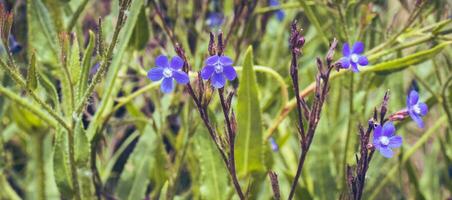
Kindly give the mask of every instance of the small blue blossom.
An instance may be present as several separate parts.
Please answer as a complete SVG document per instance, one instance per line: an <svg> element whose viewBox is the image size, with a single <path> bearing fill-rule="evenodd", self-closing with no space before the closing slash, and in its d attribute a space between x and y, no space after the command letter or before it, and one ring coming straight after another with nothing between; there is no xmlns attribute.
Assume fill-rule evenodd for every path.
<svg viewBox="0 0 452 200"><path fill-rule="evenodd" d="M418 125L421 128L425 127L424 126L424 124L422 120L422 117L426 115L428 111L428 108L426 104L422 102L419 101L419 97L418 92L414 91L416 90L411 90L411 91L407 98L407 109L410 116Z"/></svg>
<svg viewBox="0 0 452 200"><path fill-rule="evenodd" d="M400 136L396 136L395 133L395 128L392 122L386 122L382 128L379 124L377 126L374 131L373 144L378 151L379 151L381 155L387 158L392 158L393 154L392 148L397 148L401 146L402 144L402 137Z"/></svg>
<svg viewBox="0 0 452 200"><path fill-rule="evenodd" d="M212 12L208 14L206 22L209 27L212 28L220 27L223 23L224 21L224 17L222 13L220 12Z"/></svg>
<svg viewBox="0 0 452 200"><path fill-rule="evenodd" d="M9 39L9 45L11 53L14 54L18 53L22 50L22 46L15 40L14 36L10 35L8 39Z"/></svg>
<svg viewBox="0 0 452 200"><path fill-rule="evenodd" d="M273 152L278 152L279 148L278 144L277 143L273 137L270 137L269 140L271 148Z"/></svg>
<svg viewBox="0 0 452 200"><path fill-rule="evenodd" d="M180 84L186 84L189 82L189 78L187 74L181 70L185 62L179 57L174 55L170 63L166 56L161 55L156 58L155 63L156 67L149 70L147 75L150 80L155 81L163 80L161 84L161 91L164 93L169 93L173 91L174 87L174 83L173 79Z"/></svg>
<svg viewBox="0 0 452 200"><path fill-rule="evenodd" d="M353 46L351 51L348 43L343 44L343 48L342 52L344 57L343 56L340 60L342 69L343 68L349 69L351 65L351 70L354 72L359 72L358 67L360 66L364 66L368 65L368 60L366 56L360 54L362 54L364 50L364 44L361 42L356 42Z"/></svg>
<svg viewBox="0 0 452 200"><path fill-rule="evenodd" d="M213 87L218 89L224 87L224 86L226 82L225 78L231 81L235 79L237 76L236 72L232 65L233 63L232 59L226 56L221 56L215 55L210 57L205 61L205 65L201 72L201 77L205 80L210 79Z"/></svg>
<svg viewBox="0 0 452 200"><path fill-rule="evenodd" d="M284 21L283 20L285 16L284 10L283 12L281 9L279 9L275 11L276 18L280 21ZM269 6L280 6L280 2L277 0L269 0L268 2Z"/></svg>

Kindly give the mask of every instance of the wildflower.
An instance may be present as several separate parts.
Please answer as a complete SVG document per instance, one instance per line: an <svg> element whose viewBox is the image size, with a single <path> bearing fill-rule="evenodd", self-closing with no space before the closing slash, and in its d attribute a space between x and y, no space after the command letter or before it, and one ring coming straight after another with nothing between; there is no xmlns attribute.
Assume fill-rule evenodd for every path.
<svg viewBox="0 0 452 200"><path fill-rule="evenodd" d="M364 50L364 44L361 42L356 42L353 46L351 51L350 53L350 48L348 43L344 44L342 52L344 57L343 56L340 60L342 69L343 68L348 69L351 65L351 70L354 72L359 72L358 67L360 66L364 66L368 65L368 60L366 56L360 54L362 54Z"/></svg>
<svg viewBox="0 0 452 200"><path fill-rule="evenodd" d="M401 146L402 144L402 137L400 136L396 136L395 133L395 128L392 122L388 122L382 127L379 125L377 125L374 131L373 144L378 151L379 151L381 155L387 158L391 158L393 156L393 152L391 148L397 148Z"/></svg>
<svg viewBox="0 0 452 200"><path fill-rule="evenodd" d="M418 93L415 90L411 90L411 91L407 98L407 109L410 116L418 125L421 128L425 127L421 117L426 115L428 111L428 108L426 104L422 102L419 101L419 97Z"/></svg>
<svg viewBox="0 0 452 200"><path fill-rule="evenodd" d="M277 152L279 149L279 147L277 143L273 137L270 137L269 139L271 148L273 152Z"/></svg>
<svg viewBox="0 0 452 200"><path fill-rule="evenodd" d="M13 54L19 53L22 49L22 46L15 40L14 36L10 35L9 38L10 53L11 52Z"/></svg>
<svg viewBox="0 0 452 200"><path fill-rule="evenodd" d="M224 87L225 83L225 78L231 81L235 79L237 76L235 69L232 66L233 62L230 58L226 56L221 56L215 55L210 57L205 61L206 67L205 65L201 72L201 77L205 80L210 79L211 83L214 88L220 88Z"/></svg>
<svg viewBox="0 0 452 200"><path fill-rule="evenodd" d="M181 70L183 66L184 62L180 57L176 56L172 58L170 63L166 56L161 55L156 58L155 63L156 67L149 70L147 75L150 80L154 81L158 81L163 79L161 86L161 90L164 94L173 91L174 87L174 83L173 79L180 84L186 84L189 82L189 78L187 74Z"/></svg>
<svg viewBox="0 0 452 200"><path fill-rule="evenodd" d="M224 17L222 13L220 12L212 12L208 14L206 22L209 27L214 28L219 27L223 24L224 20Z"/></svg>
<svg viewBox="0 0 452 200"><path fill-rule="evenodd" d="M285 15L284 11L283 11L280 9L279 9L275 11L276 18L280 21L282 21L284 19ZM280 2L277 0L269 0L268 2L269 6L273 6L271 7L276 6L274 7L279 6L280 6Z"/></svg>

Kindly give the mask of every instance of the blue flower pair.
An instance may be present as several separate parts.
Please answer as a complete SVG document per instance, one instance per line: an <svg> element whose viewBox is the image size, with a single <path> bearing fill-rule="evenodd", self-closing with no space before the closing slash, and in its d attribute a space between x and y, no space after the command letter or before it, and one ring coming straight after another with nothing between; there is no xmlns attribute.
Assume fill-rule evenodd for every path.
<svg viewBox="0 0 452 200"><path fill-rule="evenodd" d="M179 56L175 56L170 60L165 56L161 55L156 58L155 65L157 66L149 71L147 75L150 80L155 81L159 81L163 79L161 86L161 91L164 93L169 93L173 91L175 86L174 82L177 82L179 84L186 84L190 81L189 77L186 72L182 71L183 66L184 62ZM225 84L227 79L231 81L235 79L237 76L236 72L232 65L233 63L232 59L226 56L221 56L215 55L206 59L204 68L202 69L201 74L202 79L206 80L210 79L211 85L215 88L222 88Z"/></svg>

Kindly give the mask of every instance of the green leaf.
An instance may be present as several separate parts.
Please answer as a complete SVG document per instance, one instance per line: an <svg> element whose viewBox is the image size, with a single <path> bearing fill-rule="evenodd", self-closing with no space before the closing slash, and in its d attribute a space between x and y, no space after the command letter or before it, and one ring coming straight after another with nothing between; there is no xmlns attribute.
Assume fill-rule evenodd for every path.
<svg viewBox="0 0 452 200"><path fill-rule="evenodd" d="M208 133L205 129L200 127L199 131L193 136L196 155L199 162L200 172L199 180L200 188L200 193L201 199L215 199L219 200L223 199L227 199L227 195L224 195L226 190L228 187L228 173L218 151L215 146Z"/></svg>
<svg viewBox="0 0 452 200"><path fill-rule="evenodd" d="M62 199L72 199L74 193L72 187L71 176L68 164L69 163L68 159L67 136L67 132L63 131L60 127L56 132L55 137L55 141L53 153L53 167L55 180Z"/></svg>
<svg viewBox="0 0 452 200"><path fill-rule="evenodd" d="M76 167L82 195L83 199L90 199L94 195L93 191L92 174L90 166L90 154L91 146L86 135L85 131L83 128L81 117L77 121L74 133L75 135L75 160L77 167Z"/></svg>
<svg viewBox="0 0 452 200"><path fill-rule="evenodd" d="M79 47L78 40L74 39L72 42L72 45L69 53L68 60L68 68L70 73L71 79L75 85L77 84L76 80L80 77L81 71L82 70L80 62L80 51Z"/></svg>
<svg viewBox="0 0 452 200"><path fill-rule="evenodd" d="M261 112L259 103L257 83L253 66L253 62L252 47L250 46L246 51L243 65L243 69L238 90L237 111L238 130L236 140L236 149L235 154L237 166L237 170L240 176L246 175L253 171L263 171L263 136L262 129Z"/></svg>
<svg viewBox="0 0 452 200"><path fill-rule="evenodd" d="M88 83L89 74L91 66L91 60L93 53L95 45L95 34L91 31L89 31L89 40L88 45L85 51L82 62L82 68L80 73L80 77L78 79L78 92L77 90L78 98L78 103L82 100L83 96L86 91Z"/></svg>
<svg viewBox="0 0 452 200"><path fill-rule="evenodd" d="M452 42L443 42L430 49L418 52L404 57L376 64L376 65L364 68L360 71L365 72L376 72L384 74L396 72L404 69L412 65L418 64L423 62L429 60L437 54L441 52L445 47L451 45L452 43Z"/></svg>
<svg viewBox="0 0 452 200"><path fill-rule="evenodd" d="M154 156L158 153L159 147L159 141L157 136L152 127L148 124L140 137L138 142L136 146L128 160L121 175L116 193L120 199L127 199L131 200L140 199L144 199L147 186L150 180L150 176L155 164L156 156Z"/></svg>
<svg viewBox="0 0 452 200"><path fill-rule="evenodd" d="M38 74L36 71L36 64L37 66L36 60L36 56L34 52L31 57L30 63L30 67L27 74L27 88L29 88L33 90L36 89L38 80Z"/></svg>
<svg viewBox="0 0 452 200"><path fill-rule="evenodd" d="M27 19L28 27L27 25L28 35L28 47L29 51L34 50L40 53L37 56L38 60L47 63L57 63L58 53L57 37L57 33L55 30L54 24L49 14L48 10L42 2L41 0L27 0Z"/></svg>
<svg viewBox="0 0 452 200"><path fill-rule="evenodd" d="M149 25L146 14L145 6L142 6L142 7L139 14L138 19L135 25L133 33L130 40L129 47L133 48L137 50L142 50L145 48L148 41L150 35L149 26Z"/></svg>

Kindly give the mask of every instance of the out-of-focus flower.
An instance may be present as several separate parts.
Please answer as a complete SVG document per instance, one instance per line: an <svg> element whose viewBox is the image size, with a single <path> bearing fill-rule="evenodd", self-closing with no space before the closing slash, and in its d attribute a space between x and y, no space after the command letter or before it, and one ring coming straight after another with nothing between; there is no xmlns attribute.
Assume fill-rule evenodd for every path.
<svg viewBox="0 0 452 200"><path fill-rule="evenodd" d="M278 20L281 21L284 19L285 15L284 11L280 9L279 9L275 11L275 15ZM280 6L280 4L279 0L269 0L268 2L269 6Z"/></svg>
<svg viewBox="0 0 452 200"><path fill-rule="evenodd" d="M214 28L220 27L223 23L224 21L224 17L222 13L220 12L211 12L207 15L207 19L206 22L209 27Z"/></svg>
<svg viewBox="0 0 452 200"><path fill-rule="evenodd" d="M232 65L233 63L232 59L226 56L221 56L215 55L210 57L205 61L205 65L201 72L201 77L205 80L210 79L211 83L214 88L223 88L226 82L225 78L231 81L235 79L237 76L236 72Z"/></svg>
<svg viewBox="0 0 452 200"><path fill-rule="evenodd" d="M392 122L386 122L382 128L379 124L375 129L374 132L373 140L373 144L378 151L379 151L381 155L387 158L392 158L393 154L392 148L397 148L401 146L402 144L402 137L400 136L396 136L395 133L395 128Z"/></svg>
<svg viewBox="0 0 452 200"><path fill-rule="evenodd" d="M277 152L279 149L279 147L277 143L273 137L270 137L269 140L272 151Z"/></svg>
<svg viewBox="0 0 452 200"><path fill-rule="evenodd" d="M180 84L186 84L189 82L189 78L187 74L181 70L185 62L179 57L174 55L170 63L166 56L161 55L156 58L155 63L156 67L149 70L147 75L150 80L154 81L158 81L163 79L161 86L161 91L164 93L168 93L173 91L174 87L174 83L173 79Z"/></svg>
<svg viewBox="0 0 452 200"><path fill-rule="evenodd" d="M353 46L351 51L348 43L343 44L343 48L342 52L344 57L340 58L341 67L348 69L351 65L351 70L354 72L359 72L358 67L360 66L364 66L368 65L368 60L366 56L362 55L362 54L364 50L364 44L361 42L356 42Z"/></svg>
<svg viewBox="0 0 452 200"><path fill-rule="evenodd" d="M425 127L424 126L424 124L422 120L422 117L426 115L428 111L428 108L426 104L422 102L419 101L419 97L418 92L414 91L416 90L411 90L407 98L407 109L410 116L418 125L421 128Z"/></svg>
<svg viewBox="0 0 452 200"><path fill-rule="evenodd" d="M10 35L8 39L9 39L9 43L10 51L13 55L14 54L18 53L22 50L22 46L15 40L14 36Z"/></svg>

